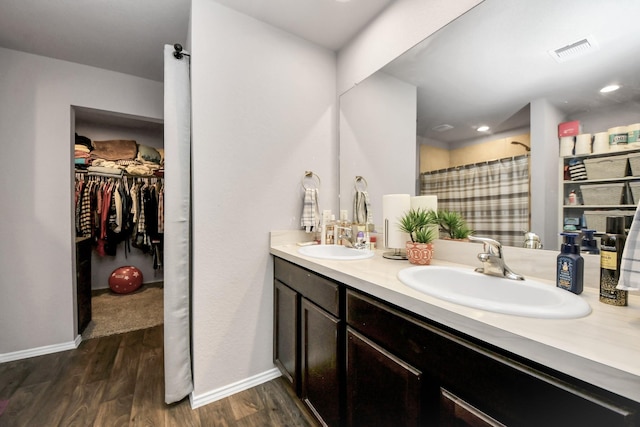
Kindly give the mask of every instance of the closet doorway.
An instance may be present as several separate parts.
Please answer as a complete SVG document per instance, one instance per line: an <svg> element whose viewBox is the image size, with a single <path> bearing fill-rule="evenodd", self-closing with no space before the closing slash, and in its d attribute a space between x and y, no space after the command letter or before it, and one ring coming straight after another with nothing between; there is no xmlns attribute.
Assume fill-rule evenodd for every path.
<svg viewBox="0 0 640 427"><path fill-rule="evenodd" d="M71 117L74 185L73 192L76 247L75 261L77 298L74 310L78 334L85 340L160 325L164 320L163 297L163 262L164 128L162 120L153 119L77 106L73 106ZM110 277L114 285L115 292L110 286Z"/></svg>

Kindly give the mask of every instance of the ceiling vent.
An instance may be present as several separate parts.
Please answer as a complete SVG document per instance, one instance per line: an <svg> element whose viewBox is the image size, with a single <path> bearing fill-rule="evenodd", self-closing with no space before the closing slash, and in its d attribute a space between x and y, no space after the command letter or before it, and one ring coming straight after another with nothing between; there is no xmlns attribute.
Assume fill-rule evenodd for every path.
<svg viewBox="0 0 640 427"><path fill-rule="evenodd" d="M442 124L432 128L433 131L438 132L442 132L447 131L454 128L452 127L454 126L447 124Z"/></svg>
<svg viewBox="0 0 640 427"><path fill-rule="evenodd" d="M550 55L558 62L565 62L581 56L594 51L598 49L598 46L592 36L588 37L557 49L549 51Z"/></svg>

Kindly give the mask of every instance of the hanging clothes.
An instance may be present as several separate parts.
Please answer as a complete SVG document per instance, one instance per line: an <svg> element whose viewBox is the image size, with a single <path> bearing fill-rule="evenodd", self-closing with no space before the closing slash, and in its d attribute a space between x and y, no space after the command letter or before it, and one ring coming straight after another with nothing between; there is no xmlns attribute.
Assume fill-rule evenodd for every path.
<svg viewBox="0 0 640 427"><path fill-rule="evenodd" d="M117 178L76 174L75 191L75 208L76 214L75 227L77 236L91 237L96 251L101 256L115 256L120 243L124 243L125 257L130 251L132 246L139 249L144 253L152 255L155 270L162 267L162 252L164 225L164 183L162 178L135 178L129 177Z"/></svg>

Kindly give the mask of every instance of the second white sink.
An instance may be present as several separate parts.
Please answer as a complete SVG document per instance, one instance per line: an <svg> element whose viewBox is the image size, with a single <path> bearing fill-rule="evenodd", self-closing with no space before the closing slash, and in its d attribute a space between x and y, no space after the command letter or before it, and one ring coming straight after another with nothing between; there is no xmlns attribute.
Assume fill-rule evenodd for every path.
<svg viewBox="0 0 640 427"><path fill-rule="evenodd" d="M422 293L447 301L471 307L500 313L539 318L577 318L587 316L592 310L586 301L577 295L548 284L528 279L520 281L496 277L478 273L473 270L440 266L425 266L402 269L398 274L398 279L404 284Z"/></svg>

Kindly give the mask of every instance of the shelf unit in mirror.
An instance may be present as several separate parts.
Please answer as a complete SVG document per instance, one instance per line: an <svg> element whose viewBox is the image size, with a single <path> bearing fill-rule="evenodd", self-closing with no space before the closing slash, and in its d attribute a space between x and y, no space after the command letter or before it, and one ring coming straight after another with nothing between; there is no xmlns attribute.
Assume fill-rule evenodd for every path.
<svg viewBox="0 0 640 427"><path fill-rule="evenodd" d="M582 228L594 229L598 235L606 232L606 216L632 216L640 199L640 147L603 153L569 156L561 156L560 169L561 208L560 229L567 231L578 231ZM580 164L584 164L587 179L575 179L573 172L576 165L580 168Z"/></svg>

